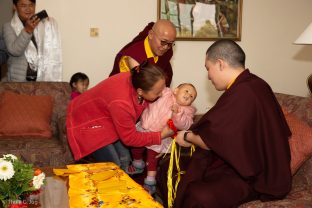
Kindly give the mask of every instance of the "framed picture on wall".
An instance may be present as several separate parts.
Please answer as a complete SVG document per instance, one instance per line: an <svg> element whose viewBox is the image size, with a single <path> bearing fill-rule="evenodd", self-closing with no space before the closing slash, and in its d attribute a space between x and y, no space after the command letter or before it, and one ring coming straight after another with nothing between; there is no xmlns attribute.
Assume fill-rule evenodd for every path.
<svg viewBox="0 0 312 208"><path fill-rule="evenodd" d="M242 0L158 0L158 19L166 19L171 21L175 25L177 32L177 40L213 40L224 39L241 40L242 7Z"/></svg>

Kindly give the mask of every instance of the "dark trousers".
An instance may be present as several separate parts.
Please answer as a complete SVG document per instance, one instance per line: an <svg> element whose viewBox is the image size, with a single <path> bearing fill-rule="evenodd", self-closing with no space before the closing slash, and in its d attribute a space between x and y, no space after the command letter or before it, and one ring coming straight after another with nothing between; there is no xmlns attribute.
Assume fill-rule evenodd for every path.
<svg viewBox="0 0 312 208"><path fill-rule="evenodd" d="M131 161L131 157L130 152L126 146L124 145L119 141L118 141L114 143L103 147L99 149L92 153L92 157L98 162L112 162L119 166L124 170L126 170L128 167Z"/></svg>

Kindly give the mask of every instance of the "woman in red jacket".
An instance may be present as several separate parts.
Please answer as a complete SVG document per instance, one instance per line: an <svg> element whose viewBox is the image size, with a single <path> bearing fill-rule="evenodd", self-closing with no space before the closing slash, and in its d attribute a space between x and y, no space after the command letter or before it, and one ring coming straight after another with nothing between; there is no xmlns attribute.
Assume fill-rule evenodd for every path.
<svg viewBox="0 0 312 208"><path fill-rule="evenodd" d="M174 133L167 127L161 132L138 132L135 126L136 122L147 105L161 96L161 92L165 87L165 76L162 70L157 66L144 62L129 72L117 74L101 82L75 99L69 104L67 118L67 133L69 144L76 161L90 154L98 161L105 162L113 162L125 169L126 169L131 160L129 152L123 145L137 147L160 144L162 139L172 135Z"/></svg>

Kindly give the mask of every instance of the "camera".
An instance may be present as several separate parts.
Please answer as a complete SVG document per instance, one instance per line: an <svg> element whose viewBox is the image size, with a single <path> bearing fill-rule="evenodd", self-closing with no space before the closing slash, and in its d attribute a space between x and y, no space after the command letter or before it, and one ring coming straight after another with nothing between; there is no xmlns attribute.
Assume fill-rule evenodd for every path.
<svg viewBox="0 0 312 208"><path fill-rule="evenodd" d="M34 18L36 16L41 20L47 18L48 16L47 12L45 11L47 10L43 10L39 12L31 17L32 18Z"/></svg>

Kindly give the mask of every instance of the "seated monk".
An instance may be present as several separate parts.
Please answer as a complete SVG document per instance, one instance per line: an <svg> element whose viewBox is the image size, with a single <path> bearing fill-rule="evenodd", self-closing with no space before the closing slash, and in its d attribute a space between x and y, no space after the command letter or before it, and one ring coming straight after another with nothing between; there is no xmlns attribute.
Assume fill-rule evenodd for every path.
<svg viewBox="0 0 312 208"><path fill-rule="evenodd" d="M175 140L180 146L189 147L193 144L197 146L193 156L182 164L186 171L177 187L177 193L173 207L180 208L200 207L205 208L228 208L237 207L243 203L254 200L266 201L280 199L286 196L291 188L290 151L288 140L291 133L281 109L270 86L263 80L245 69L245 54L241 47L233 41L224 39L215 42L207 49L205 65L208 72L208 77L217 90L224 92L216 103L198 122L191 126L190 131L179 131ZM166 178L168 164L164 164L158 175L158 180L165 202L167 194L165 178Z"/></svg>

